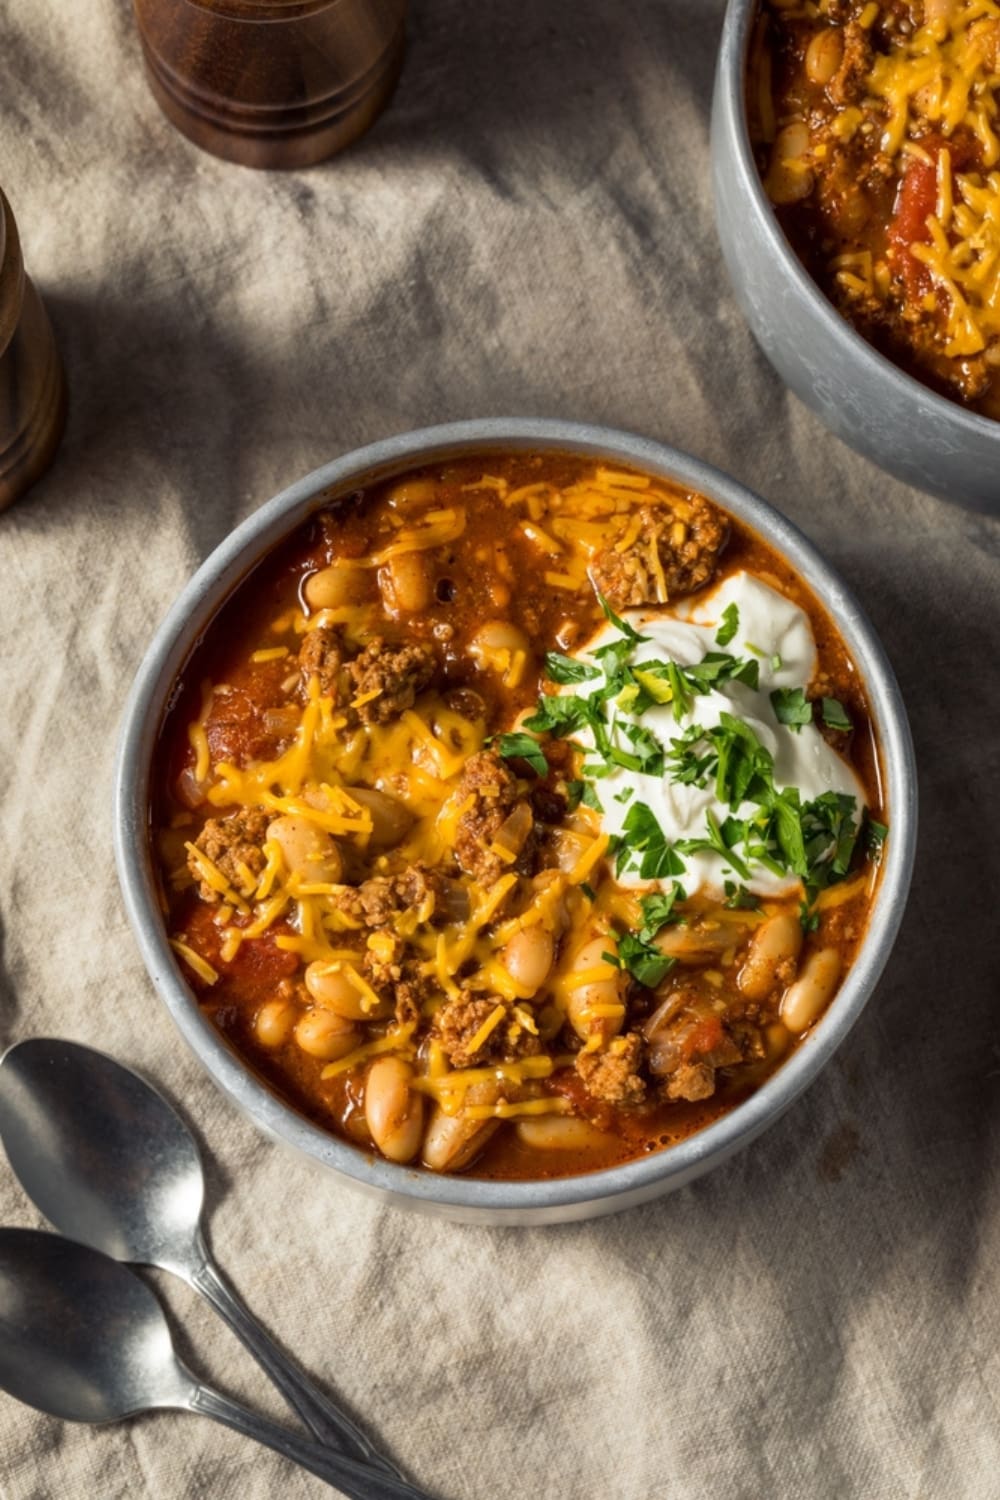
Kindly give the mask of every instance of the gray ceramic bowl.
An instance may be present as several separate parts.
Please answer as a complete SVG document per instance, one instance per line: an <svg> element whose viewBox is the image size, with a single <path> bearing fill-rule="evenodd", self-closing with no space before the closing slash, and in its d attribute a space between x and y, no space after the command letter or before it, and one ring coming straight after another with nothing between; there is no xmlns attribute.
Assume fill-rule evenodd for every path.
<svg viewBox="0 0 1000 1500"><path fill-rule="evenodd" d="M216 549L188 584L163 622L138 673L125 711L116 774L115 842L118 870L128 914L150 976L185 1039L218 1085L260 1128L335 1174L391 1201L456 1219L489 1223L551 1223L600 1215L643 1202L689 1182L750 1142L788 1107L828 1061L861 1013L888 957L901 919L910 878L916 831L916 782L911 740L899 688L872 627L840 579L790 523L734 480L671 448L617 431L557 422L499 419L460 423L395 437L336 460L296 483L258 510ZM862 952L826 1015L798 1051L754 1096L722 1119L682 1144L614 1169L556 1181L497 1183L417 1171L372 1158L306 1121L253 1076L201 1013L169 947L157 902L149 843L150 762L159 726L175 680L193 647L231 590L276 543L330 498L412 466L464 453L495 449L568 452L621 461L703 492L752 526L790 560L835 617L867 684L882 748L891 825L879 895Z"/></svg>
<svg viewBox="0 0 1000 1500"><path fill-rule="evenodd" d="M790 247L763 190L749 141L744 94L746 60L757 0L729 0L718 59L712 120L712 165L718 232L736 296L759 344L784 381L840 437L897 477L919 488L982 511L1000 514L1000 422L979 416L932 392L874 350L839 314L810 277Z"/></svg>

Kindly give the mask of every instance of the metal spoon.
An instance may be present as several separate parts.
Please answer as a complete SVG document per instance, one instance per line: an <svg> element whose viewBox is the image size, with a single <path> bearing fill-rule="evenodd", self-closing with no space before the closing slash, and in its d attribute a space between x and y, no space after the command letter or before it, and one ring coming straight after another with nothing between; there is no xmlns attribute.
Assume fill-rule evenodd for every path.
<svg viewBox="0 0 1000 1500"><path fill-rule="evenodd" d="M384 1458L348 1416L322 1394L306 1375L279 1349L223 1279L204 1242L201 1228L204 1182L197 1146L188 1127L169 1103L136 1073L99 1051L63 1039L31 1038L9 1048L0 1062L0 1134L12 1166L26 1193L57 1230L120 1261L159 1267L182 1277L220 1313L318 1440L398 1477L399 1472Z"/></svg>
<svg viewBox="0 0 1000 1500"><path fill-rule="evenodd" d="M134 1272L95 1251L52 1234L36 1230L0 1228L0 1388L34 1408L68 1421L107 1423L153 1409L178 1409L201 1413L273 1449L356 1500L427 1500L426 1495L400 1480L286 1431L197 1379L176 1357L165 1315L151 1290Z"/></svg>

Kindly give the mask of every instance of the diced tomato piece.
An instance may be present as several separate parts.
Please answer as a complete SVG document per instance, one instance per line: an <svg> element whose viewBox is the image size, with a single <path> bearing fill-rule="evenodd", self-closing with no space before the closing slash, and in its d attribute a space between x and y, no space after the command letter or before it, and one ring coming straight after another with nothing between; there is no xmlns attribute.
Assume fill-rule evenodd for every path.
<svg viewBox="0 0 1000 1500"><path fill-rule="evenodd" d="M259 937L244 940L233 958L227 962L221 955L222 936L213 919L214 908L200 903L188 916L181 934L182 940L209 963L220 974L251 986L267 985L294 974L300 963L298 954L277 948L275 938L290 931L286 924L278 923L268 932ZM205 983L195 977L195 985L201 989ZM238 917L232 925L241 925Z"/></svg>
<svg viewBox="0 0 1000 1500"><path fill-rule="evenodd" d="M296 953L283 950L277 947L275 937L282 934L278 931L272 931L258 938L245 940L232 960L221 967L227 974L259 983L270 982L292 975L299 966L300 958Z"/></svg>
<svg viewBox="0 0 1000 1500"><path fill-rule="evenodd" d="M724 1032L721 1018L715 1015L710 1015L700 1020L687 1035L684 1041L685 1060L711 1053L722 1043Z"/></svg>
<svg viewBox="0 0 1000 1500"><path fill-rule="evenodd" d="M934 213L937 199L937 163L940 143L923 142L930 157L929 162L915 156L909 157L897 191L893 217L889 226L890 260L903 281L908 303L918 304L930 289L930 278L926 267L909 252L913 243L930 243L930 233L927 226L928 216Z"/></svg>

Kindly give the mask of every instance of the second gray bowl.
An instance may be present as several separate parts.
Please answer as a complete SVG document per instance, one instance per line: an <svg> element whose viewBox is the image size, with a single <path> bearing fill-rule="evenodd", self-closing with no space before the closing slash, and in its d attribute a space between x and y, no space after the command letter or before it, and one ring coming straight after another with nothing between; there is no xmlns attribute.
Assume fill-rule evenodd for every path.
<svg viewBox="0 0 1000 1500"><path fill-rule="evenodd" d="M744 86L748 46L759 0L729 0L718 59L712 117L712 170L718 232L735 295L759 344L786 384L841 438L895 476L923 490L988 513L1000 514L1000 423L967 410L931 391L878 353L839 314L801 264L784 235L760 181L748 133Z"/></svg>

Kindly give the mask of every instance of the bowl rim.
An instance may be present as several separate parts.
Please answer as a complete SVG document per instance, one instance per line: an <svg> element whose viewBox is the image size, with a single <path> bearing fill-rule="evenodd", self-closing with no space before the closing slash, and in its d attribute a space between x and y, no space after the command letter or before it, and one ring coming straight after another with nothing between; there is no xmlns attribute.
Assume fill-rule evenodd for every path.
<svg viewBox="0 0 1000 1500"><path fill-rule="evenodd" d="M148 973L182 1035L217 1085L269 1135L298 1149L361 1187L431 1211L512 1221L556 1210L564 1217L611 1210L682 1185L723 1160L773 1122L815 1078L856 1022L875 987L898 933L912 871L916 841L917 787L913 747L903 699L884 649L852 592L797 527L745 486L716 468L667 444L597 425L542 419L492 418L446 424L397 435L355 450L307 474L253 512L212 551L181 591L157 630L134 679L123 714L114 775L114 843L116 864L126 912ZM886 843L876 901L860 953L822 1020L791 1057L747 1100L686 1140L620 1165L581 1175L518 1182L440 1175L374 1158L314 1124L285 1103L239 1059L204 1015L183 977L160 916L149 846L149 798L152 750L177 677L226 597L278 541L338 494L416 466L474 452L558 451L622 462L704 493L753 527L791 563L835 619L865 682L880 745L885 796L892 832Z"/></svg>
<svg viewBox="0 0 1000 1500"><path fill-rule="evenodd" d="M753 22L763 0L728 0L717 63L717 83L722 87L735 139L737 158L755 210L786 273L822 325L822 331L850 354L871 364L878 373L896 387L902 398L929 403L922 413L954 425L966 435L1000 443L1000 419L986 417L940 394L895 363L869 342L836 308L796 255L765 192L751 145L746 103L746 80L747 58Z"/></svg>

